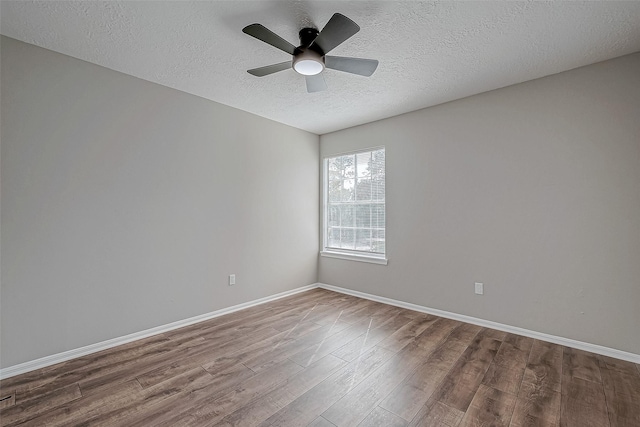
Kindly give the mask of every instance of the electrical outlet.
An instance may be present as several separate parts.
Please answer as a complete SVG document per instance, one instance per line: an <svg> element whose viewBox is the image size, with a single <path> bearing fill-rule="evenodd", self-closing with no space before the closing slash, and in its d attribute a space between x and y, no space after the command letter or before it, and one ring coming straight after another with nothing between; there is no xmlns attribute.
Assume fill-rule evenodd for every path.
<svg viewBox="0 0 640 427"><path fill-rule="evenodd" d="M231 286L235 285L236 281L236 277L235 274L231 274L230 276L229 274L229 283L228 281L229 286Z"/></svg>
<svg viewBox="0 0 640 427"><path fill-rule="evenodd" d="M483 295L483 283L476 282L475 285L475 294L482 295Z"/></svg>

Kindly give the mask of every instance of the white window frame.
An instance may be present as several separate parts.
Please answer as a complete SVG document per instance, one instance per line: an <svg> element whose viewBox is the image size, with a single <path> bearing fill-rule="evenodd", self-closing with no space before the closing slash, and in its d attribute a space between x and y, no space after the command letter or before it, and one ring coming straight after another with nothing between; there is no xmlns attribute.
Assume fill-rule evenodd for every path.
<svg viewBox="0 0 640 427"><path fill-rule="evenodd" d="M386 169L386 149L383 145L375 147L346 152L331 154L323 157L321 169L322 175L322 213L321 217L322 221L322 240L322 249L319 254L324 257L334 258L378 264L387 265L388 261L386 222L386 183L385 186L385 254L380 254L363 252L348 250L341 250L333 248L327 248L328 200L328 159L348 155L370 152L382 149L385 149L385 171Z"/></svg>

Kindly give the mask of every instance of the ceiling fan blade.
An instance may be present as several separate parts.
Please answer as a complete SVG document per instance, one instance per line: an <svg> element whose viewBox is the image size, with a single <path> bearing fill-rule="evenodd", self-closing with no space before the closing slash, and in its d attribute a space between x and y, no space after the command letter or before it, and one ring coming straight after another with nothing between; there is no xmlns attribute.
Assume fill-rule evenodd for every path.
<svg viewBox="0 0 640 427"><path fill-rule="evenodd" d="M322 73L310 76L305 76L306 78L307 92L310 93L322 91L328 89Z"/></svg>
<svg viewBox="0 0 640 427"><path fill-rule="evenodd" d="M325 56L325 66L328 68L349 73L356 74L368 77L372 75L378 66L378 61L376 60L357 58L334 56Z"/></svg>
<svg viewBox="0 0 640 427"><path fill-rule="evenodd" d="M313 43L321 48L325 55L326 54L359 31L360 27L350 19L343 15L336 12L327 23Z"/></svg>
<svg viewBox="0 0 640 427"><path fill-rule="evenodd" d="M247 70L248 73L258 77L262 77L271 74L288 69L292 67L292 61L287 61L285 62L279 63L253 69Z"/></svg>
<svg viewBox="0 0 640 427"><path fill-rule="evenodd" d="M295 48L295 46L290 43L273 32L260 24L255 23L247 26L241 30L245 33L262 41L288 53L293 55Z"/></svg>

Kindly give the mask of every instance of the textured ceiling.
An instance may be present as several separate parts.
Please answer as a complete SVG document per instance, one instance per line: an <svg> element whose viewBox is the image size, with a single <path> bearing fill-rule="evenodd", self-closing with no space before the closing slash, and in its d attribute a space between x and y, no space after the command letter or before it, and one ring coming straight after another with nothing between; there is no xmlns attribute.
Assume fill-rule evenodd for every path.
<svg viewBox="0 0 640 427"><path fill-rule="evenodd" d="M215 101L302 129L321 134L422 108L631 53L640 51L640 2L360 2L334 2L212 1L208 2L98 1L3 1L0 5L0 32L4 35ZM322 28L335 11L344 14L360 25L361 31L330 54L378 59L381 65L370 79L326 69L327 91L307 94L303 77L290 70L260 78L249 75L247 69L289 60L287 54L242 33L241 28L252 23L259 22L297 46L297 31L306 25Z"/></svg>

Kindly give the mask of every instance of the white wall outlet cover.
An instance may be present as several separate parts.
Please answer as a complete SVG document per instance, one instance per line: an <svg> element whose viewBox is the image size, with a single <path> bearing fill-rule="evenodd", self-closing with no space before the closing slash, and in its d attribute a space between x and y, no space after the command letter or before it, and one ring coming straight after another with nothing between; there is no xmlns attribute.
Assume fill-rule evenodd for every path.
<svg viewBox="0 0 640 427"><path fill-rule="evenodd" d="M481 295L483 294L483 283L475 282L475 293Z"/></svg>
<svg viewBox="0 0 640 427"><path fill-rule="evenodd" d="M231 274L230 276L229 274L229 286L235 285L236 281L236 279L235 274Z"/></svg>

